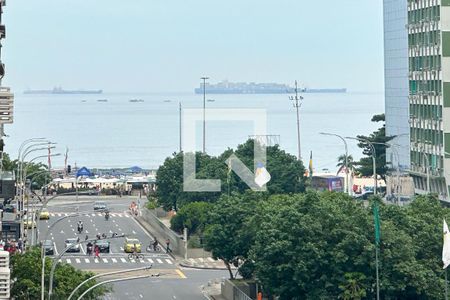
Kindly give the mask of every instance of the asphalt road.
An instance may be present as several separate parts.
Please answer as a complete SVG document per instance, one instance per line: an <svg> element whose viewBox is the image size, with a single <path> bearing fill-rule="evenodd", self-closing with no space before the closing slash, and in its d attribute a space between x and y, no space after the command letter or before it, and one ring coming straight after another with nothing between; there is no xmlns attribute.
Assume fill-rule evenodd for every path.
<svg viewBox="0 0 450 300"><path fill-rule="evenodd" d="M49 227L58 220L64 218L54 226L49 234L48 239L53 241L56 252L54 258L65 249L65 239L78 237L84 241L86 234L89 239L94 239L97 234L105 233L109 238L114 233L139 239L142 244L143 259L129 259L128 254L124 253L124 238L108 239L110 243L110 253L100 253L100 258L95 258L86 254L86 244L82 245L80 253L66 253L61 258L61 262L70 264L79 269L102 273L148 266L152 266L151 270L118 275L114 278L141 275L149 275L149 278L115 283L113 287L113 293L105 297L105 299L181 299L186 300L205 299L200 288L212 279L226 277L228 273L223 271L193 270L180 268L172 257L163 252L155 253L148 253L145 249L153 238L140 226L128 212L128 207L132 201L137 201L137 198L121 198L113 197L100 200L106 202L111 213L108 221L105 220L104 213L93 211L93 202L99 199L92 197L84 197L75 202L73 198L67 198L60 201L55 200L49 204L50 220L39 220L39 240L43 239ZM79 235L77 231L77 223L80 219L84 224L84 231ZM73 212L82 212L83 216L67 217Z"/></svg>
<svg viewBox="0 0 450 300"><path fill-rule="evenodd" d="M160 300L196 300L207 299L202 292L202 286L206 285L208 281L217 278L227 278L227 271L201 270L183 270L186 277L181 279L169 278L155 278L141 279L130 281L116 283L112 286L114 291L112 295L108 295L103 299L112 300L122 300L126 299L133 300L151 299Z"/></svg>

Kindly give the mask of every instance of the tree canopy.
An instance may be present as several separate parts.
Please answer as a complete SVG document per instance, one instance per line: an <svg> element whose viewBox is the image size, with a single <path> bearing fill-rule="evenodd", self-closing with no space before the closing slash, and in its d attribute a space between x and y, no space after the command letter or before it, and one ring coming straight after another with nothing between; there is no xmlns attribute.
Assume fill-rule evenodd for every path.
<svg viewBox="0 0 450 300"><path fill-rule="evenodd" d="M220 198L222 192L183 192L183 158L187 155L195 155L192 153L176 153L171 157L167 158L163 164L157 171L157 195L158 203L168 210L173 208L177 209L189 203L200 201L214 203ZM255 171L254 164L254 140L248 140L247 142L238 146L236 150L229 149L225 151L217 157L210 156L199 152L195 153L196 157L196 177L199 179L217 179L221 181L223 192L234 192L243 193L250 189L233 171L228 178L228 166L226 161L232 154L236 155L253 173ZM295 156L289 154L282 150L277 146L271 146L266 148L267 158L266 168L271 175L271 180L267 185L267 189L270 194L303 192L305 189L304 166Z"/></svg>
<svg viewBox="0 0 450 300"><path fill-rule="evenodd" d="M11 294L18 300L41 299L41 269L42 263L40 250L37 248L33 248L23 254L16 254L11 257L11 267L12 271L11 276L13 282L11 290ZM54 285L54 299L67 299L70 294L75 287L85 280L93 276L93 273L79 270L67 264L59 264L55 270ZM111 289L107 287L98 287L87 294L83 299L97 299ZM75 295L75 299L81 295L86 290L96 284L96 280L92 280L84 285ZM50 258L46 258L46 270L45 279L46 285L48 288L50 271L52 262Z"/></svg>
<svg viewBox="0 0 450 300"><path fill-rule="evenodd" d="M373 150L370 144L373 143L375 150L376 165L376 169L377 175L381 177L384 181L386 178L386 174L388 170L386 163L386 150L387 146L385 144L394 138L392 137L386 136L385 125L385 116L386 115L382 114L372 116L372 122L382 122L382 126L377 130L372 133L369 136L359 135L356 137L362 141L357 145L363 149L363 154L367 156L360 159L358 163L358 167L357 171L363 176L373 176L373 167L372 154ZM364 141L365 140L369 141L370 143Z"/></svg>

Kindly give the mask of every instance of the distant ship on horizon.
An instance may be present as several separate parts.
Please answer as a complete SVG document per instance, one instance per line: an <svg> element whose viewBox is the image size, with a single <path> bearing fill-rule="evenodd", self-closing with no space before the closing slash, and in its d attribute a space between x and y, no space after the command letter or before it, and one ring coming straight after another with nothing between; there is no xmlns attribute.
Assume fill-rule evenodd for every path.
<svg viewBox="0 0 450 300"><path fill-rule="evenodd" d="M28 89L23 92L25 94L102 94L104 90L65 90L61 87L55 87L51 90L36 90Z"/></svg>
<svg viewBox="0 0 450 300"><path fill-rule="evenodd" d="M255 82L248 83L244 82L236 83L225 81L223 81L216 84L212 84L206 83L205 87L206 93L211 94L287 94L295 92L294 88L289 86L285 84L271 83L253 83ZM299 90L299 92L304 93L346 93L348 89L344 88L332 88L316 89L304 88ZM194 92L197 94L203 94L203 84L201 84L199 88L195 88Z"/></svg>

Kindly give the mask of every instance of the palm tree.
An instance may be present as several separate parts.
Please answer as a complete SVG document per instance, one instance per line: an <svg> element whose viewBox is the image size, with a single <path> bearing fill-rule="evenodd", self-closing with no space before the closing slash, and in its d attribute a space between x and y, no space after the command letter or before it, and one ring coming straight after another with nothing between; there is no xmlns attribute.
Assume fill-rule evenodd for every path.
<svg viewBox="0 0 450 300"><path fill-rule="evenodd" d="M343 154L338 157L338 162L337 167L339 167L337 174L339 174L345 167L346 156L347 155ZM348 169L350 172L354 172L355 171L355 167L357 164L357 162L355 162L352 156L353 155L348 155L347 158Z"/></svg>

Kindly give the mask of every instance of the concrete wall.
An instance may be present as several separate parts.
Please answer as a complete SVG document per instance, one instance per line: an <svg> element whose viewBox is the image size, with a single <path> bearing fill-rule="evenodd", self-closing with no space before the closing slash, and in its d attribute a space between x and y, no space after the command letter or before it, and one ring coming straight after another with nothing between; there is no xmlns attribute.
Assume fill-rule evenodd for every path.
<svg viewBox="0 0 450 300"><path fill-rule="evenodd" d="M168 238L170 241L170 247L175 255L183 257L185 256L185 240L184 242L181 236L174 232L158 219L154 212L144 208L140 217L137 217L138 221L147 223L150 226L144 226L152 235L156 237L161 244L165 247L165 242Z"/></svg>

